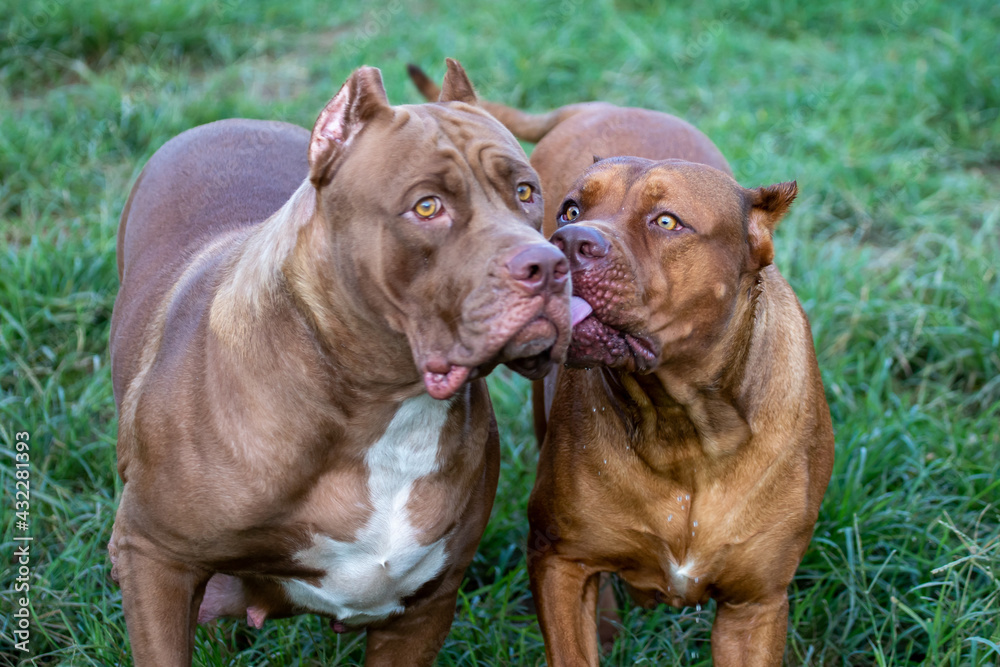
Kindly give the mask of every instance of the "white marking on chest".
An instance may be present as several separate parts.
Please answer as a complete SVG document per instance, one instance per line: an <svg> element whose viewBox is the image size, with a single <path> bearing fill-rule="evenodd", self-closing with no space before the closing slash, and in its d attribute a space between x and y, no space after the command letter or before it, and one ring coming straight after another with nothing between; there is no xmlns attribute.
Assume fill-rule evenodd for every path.
<svg viewBox="0 0 1000 667"><path fill-rule="evenodd" d="M678 566L674 563L670 563L670 576L672 588L677 594L682 596L686 594L688 586L692 579L698 584L700 577L693 576L695 565L694 560L688 559L683 565Z"/></svg>
<svg viewBox="0 0 1000 667"><path fill-rule="evenodd" d="M304 608L357 624L385 618L403 610L402 599L439 574L446 565L445 536L428 545L419 545L417 532L411 523L407 508L413 485L419 479L437 471L440 434L446 420L450 401L439 401L425 394L402 403L383 435L367 451L369 499L374 511L353 542L343 542L316 534L312 545L296 554L296 560L304 565L326 571L317 587L300 580L289 580L283 585L292 602Z"/></svg>

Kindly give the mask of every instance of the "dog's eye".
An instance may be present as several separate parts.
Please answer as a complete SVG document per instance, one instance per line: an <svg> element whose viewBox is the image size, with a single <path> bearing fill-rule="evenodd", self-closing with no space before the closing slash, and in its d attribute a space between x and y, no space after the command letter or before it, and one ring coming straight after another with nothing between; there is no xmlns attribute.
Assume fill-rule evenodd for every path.
<svg viewBox="0 0 1000 667"><path fill-rule="evenodd" d="M565 208L560 216L560 220L567 222L572 222L580 216L580 211L579 207L574 204L571 204Z"/></svg>
<svg viewBox="0 0 1000 667"><path fill-rule="evenodd" d="M658 226L668 231L675 231L683 228L683 224L673 214L665 213L658 216L655 221Z"/></svg>
<svg viewBox="0 0 1000 667"><path fill-rule="evenodd" d="M532 186L526 183L519 183L516 189L517 197L522 202L529 202L533 201L533 190Z"/></svg>
<svg viewBox="0 0 1000 667"><path fill-rule="evenodd" d="M430 218L436 215L441 209L441 201L436 197L425 197L417 202L413 210L420 218Z"/></svg>

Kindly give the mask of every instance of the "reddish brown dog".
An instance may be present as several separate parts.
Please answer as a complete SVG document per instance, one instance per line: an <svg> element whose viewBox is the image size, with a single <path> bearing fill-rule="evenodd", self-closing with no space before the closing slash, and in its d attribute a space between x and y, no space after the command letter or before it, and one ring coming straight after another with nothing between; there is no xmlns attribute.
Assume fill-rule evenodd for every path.
<svg viewBox="0 0 1000 667"><path fill-rule="evenodd" d="M596 613L601 573L618 572L639 604L695 605L714 597L719 605L712 635L713 659L717 665L779 665L785 645L788 603L786 589L809 542L833 463L833 434L808 322L791 288L773 265L772 232L797 193L794 182L747 191L732 179L724 159L711 142L691 126L665 114L594 104L574 105L536 117L492 104L487 108L523 138L541 139L531 158L550 197L544 228L570 258L573 281L573 336L568 369L548 376L544 404L536 381L536 428L543 439L536 484L529 504L529 571L550 665L598 665ZM640 155L599 161L584 171L595 155ZM411 74L426 94L435 92L411 67Z"/></svg>
<svg viewBox="0 0 1000 667"><path fill-rule="evenodd" d="M363 67L351 76L309 132L284 123L238 120L203 125L170 141L151 158L134 186L122 216L117 246L121 286L112 320L113 380L119 415L118 464L124 487L109 548L123 603L135 665L163 667L191 664L195 623L223 616L242 616L259 628L266 618L309 612L330 616L335 629L368 628L366 665L431 665L451 626L458 587L485 527L495 495L499 462L497 431L483 375L502 362L535 378L564 357L569 340L569 289L566 258L539 234L543 205L537 176L513 136L478 105L461 66L450 60L441 104L390 107L377 69Z"/></svg>
<svg viewBox="0 0 1000 667"><path fill-rule="evenodd" d="M715 665L780 665L786 640L788 601L786 590L809 542L832 468L833 434L808 322L794 293L773 264L772 232L797 193L793 182L748 191L719 170L690 162L615 158L594 163L568 193L559 214L561 226L551 240L566 252L572 267L575 325L568 363L575 368L560 370L529 508L529 572L550 665L597 665L595 611L600 573L613 571L626 581L640 604L665 603L678 607L718 601L711 638Z"/></svg>

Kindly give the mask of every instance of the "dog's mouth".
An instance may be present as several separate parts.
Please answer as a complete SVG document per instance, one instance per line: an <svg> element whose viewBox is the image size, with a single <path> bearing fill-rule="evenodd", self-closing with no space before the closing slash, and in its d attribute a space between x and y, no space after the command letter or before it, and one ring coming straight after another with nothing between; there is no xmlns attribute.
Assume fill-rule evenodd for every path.
<svg viewBox="0 0 1000 667"><path fill-rule="evenodd" d="M507 354L518 358L505 362L508 367L525 377L532 380L542 379L556 361L553 354L559 343L559 334L556 324L544 317L539 317L523 329L504 349ZM570 329L574 327L592 312L590 304L578 297L572 297L570 304Z"/></svg>
<svg viewBox="0 0 1000 667"><path fill-rule="evenodd" d="M555 324L543 315L532 320L513 336L501 350L500 357L509 368L530 379L538 379L546 374L551 365L553 350L559 339L559 333Z"/></svg>
<svg viewBox="0 0 1000 667"><path fill-rule="evenodd" d="M436 370L424 370L423 379L426 390L434 399L443 400L449 398L454 395L465 382L470 379L470 373L473 369L468 366L464 366L452 364L447 364L447 368L440 368Z"/></svg>
<svg viewBox="0 0 1000 667"><path fill-rule="evenodd" d="M541 379L555 364L564 362L571 338L569 281L548 276L543 284L534 284L526 279L514 281L502 270L490 270L479 285L461 297L461 301L450 308L440 308L435 318L412 318L416 324L407 334L426 391L437 400L450 398L469 382L488 375L496 366L503 364L529 379ZM457 310L459 316L450 315Z"/></svg>
<svg viewBox="0 0 1000 667"><path fill-rule="evenodd" d="M571 300L572 337L567 362L568 367L589 367L595 365L601 365L633 372L644 373L651 371L656 367L659 355L656 344L646 336L613 326L602 320L592 304L583 297L575 294Z"/></svg>
<svg viewBox="0 0 1000 667"><path fill-rule="evenodd" d="M530 379L538 379L544 376L555 362L563 357L568 344L568 327L561 328L543 312L530 320L511 335L500 348L481 361L459 354L457 363L440 354L427 357L420 365L424 387L433 398L441 400L450 398L467 382L486 376L499 364L505 364L516 372Z"/></svg>
<svg viewBox="0 0 1000 667"><path fill-rule="evenodd" d="M575 295L571 297L570 309L571 321L571 327L574 328L593 313L593 308L590 303L581 297Z"/></svg>

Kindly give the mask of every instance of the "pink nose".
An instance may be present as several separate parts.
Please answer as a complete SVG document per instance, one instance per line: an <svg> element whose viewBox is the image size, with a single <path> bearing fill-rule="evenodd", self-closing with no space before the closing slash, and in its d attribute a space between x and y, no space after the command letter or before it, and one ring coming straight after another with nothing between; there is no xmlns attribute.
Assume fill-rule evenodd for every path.
<svg viewBox="0 0 1000 667"><path fill-rule="evenodd" d="M506 267L511 278L531 295L538 295L547 289L553 292L560 291L567 282L569 263L561 251L552 245L547 243L531 244L516 254L507 262Z"/></svg>
<svg viewBox="0 0 1000 667"><path fill-rule="evenodd" d="M576 225L567 225L557 231L551 238L551 242L566 254L573 269L580 268L593 260L605 257L609 250L609 244L602 234L593 228Z"/></svg>

